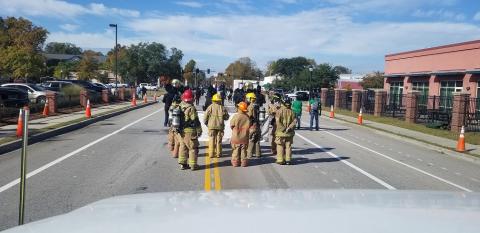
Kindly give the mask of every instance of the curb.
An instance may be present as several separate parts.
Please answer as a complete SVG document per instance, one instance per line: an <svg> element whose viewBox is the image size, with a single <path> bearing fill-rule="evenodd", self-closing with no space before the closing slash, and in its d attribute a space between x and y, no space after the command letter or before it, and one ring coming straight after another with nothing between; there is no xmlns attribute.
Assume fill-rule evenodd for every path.
<svg viewBox="0 0 480 233"><path fill-rule="evenodd" d="M30 136L29 135L28 141L28 145L31 145L40 142L49 138L70 132L76 130L80 129L97 122L129 112L133 110L139 109L145 107L158 103L158 102L150 102L146 104L138 105L134 107L127 108L122 110L106 114L100 116L85 120L55 129L44 132ZM13 151L22 147L22 139L17 139L17 140L0 145L0 156L6 153Z"/></svg>
<svg viewBox="0 0 480 233"><path fill-rule="evenodd" d="M457 152L449 148L443 147L436 144L423 141L399 134L386 130L372 126L367 125L362 127L364 127L390 137L403 140L412 143L416 145L425 147L426 148L454 158L461 159L479 164L480 164L480 158L470 154ZM333 120L353 125L354 127L359 125L348 120L343 119L339 118L334 118ZM330 119L328 115L322 113L322 116L328 119Z"/></svg>

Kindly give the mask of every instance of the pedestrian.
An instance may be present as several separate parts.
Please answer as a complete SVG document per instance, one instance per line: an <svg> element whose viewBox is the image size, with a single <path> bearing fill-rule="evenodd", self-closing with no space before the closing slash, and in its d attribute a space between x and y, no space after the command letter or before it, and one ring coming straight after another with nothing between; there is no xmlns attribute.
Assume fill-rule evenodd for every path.
<svg viewBox="0 0 480 233"><path fill-rule="evenodd" d="M142 98L145 98L145 96L147 92L147 90L145 86L142 86L141 89Z"/></svg>
<svg viewBox="0 0 480 233"><path fill-rule="evenodd" d="M183 93L182 98L182 117L181 117L183 129L181 133L181 137L182 139L180 145L178 161L182 170L190 168L192 171L198 168L197 162L199 142L198 139L201 136L202 132L201 126L195 106L193 104L194 99L192 90L188 89ZM188 155L188 162L187 159L187 153Z"/></svg>
<svg viewBox="0 0 480 233"><path fill-rule="evenodd" d="M312 96L314 97L309 100L310 110L310 130L313 130L313 125L315 120L315 128L317 132L319 129L319 124L318 117L321 113L321 103L318 97L319 96Z"/></svg>
<svg viewBox="0 0 480 233"><path fill-rule="evenodd" d="M173 113L177 110L181 111L180 107L181 99L179 95L175 95L173 99L172 104L170 108L169 122L168 141L169 150L171 151L172 157L177 158L178 158L178 156L180 144L181 137L179 132L180 130L180 126L177 126L172 124L174 120L180 120L178 119L173 119ZM177 116L175 117L179 117L181 116Z"/></svg>
<svg viewBox="0 0 480 233"><path fill-rule="evenodd" d="M256 102L259 107L261 107L266 103L264 95L262 94L261 87L260 85L257 85L255 92L256 98Z"/></svg>
<svg viewBox="0 0 480 233"><path fill-rule="evenodd" d="M199 104L200 99L203 94L203 89L201 87L197 87L195 91L195 102L196 104L194 105L198 106Z"/></svg>
<svg viewBox="0 0 480 233"><path fill-rule="evenodd" d="M222 99L219 94L215 94L212 98L212 104L206 109L204 117L204 124L208 126L209 143L208 154L210 158L215 157L220 158L222 154L222 141L224 134L224 128L225 126L224 121L228 120L229 116L228 112L225 107L221 105Z"/></svg>
<svg viewBox="0 0 480 233"><path fill-rule="evenodd" d="M232 154L231 163L233 167L237 167L241 164L242 167L246 167L248 164L247 149L249 141L249 136L250 120L247 114L246 115L247 109L247 104L244 102L240 102L237 107L238 108L237 112L230 121L230 126L232 130L231 143L232 150Z"/></svg>
<svg viewBox="0 0 480 233"><path fill-rule="evenodd" d="M272 155L276 155L277 153L277 146L275 142L276 123L275 118L276 111L280 108L280 96L277 94L273 94L270 98L270 102L268 110L268 114L271 116L271 120L270 123L272 127L270 135L271 135L271 149Z"/></svg>
<svg viewBox="0 0 480 233"><path fill-rule="evenodd" d="M302 102L297 98L299 97L295 97L295 99L292 104L292 109L295 115L295 116L297 123L297 129L300 129L301 124L302 106Z"/></svg>
<svg viewBox="0 0 480 233"><path fill-rule="evenodd" d="M276 163L280 165L290 165L291 163L292 151L293 137L295 134L294 127L295 129L296 122L293 111L291 109L291 101L289 98L285 98L279 110L275 113L276 119L276 135L277 152L277 156Z"/></svg>
<svg viewBox="0 0 480 233"><path fill-rule="evenodd" d="M255 101L256 97L254 93L251 92L246 95L247 105L248 103L247 115L249 116L250 120L249 143L248 145L247 156L250 160L254 155L258 158L261 157L261 153L260 142L261 132L259 118L259 108Z"/></svg>

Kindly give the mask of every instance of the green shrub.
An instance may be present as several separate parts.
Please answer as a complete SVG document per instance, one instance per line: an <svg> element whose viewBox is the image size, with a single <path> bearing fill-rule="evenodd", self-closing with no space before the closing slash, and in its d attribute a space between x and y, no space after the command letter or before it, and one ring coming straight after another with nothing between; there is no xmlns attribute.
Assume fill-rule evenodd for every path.
<svg viewBox="0 0 480 233"><path fill-rule="evenodd" d="M62 95L67 96L80 96L80 92L84 89L80 86L75 84L71 85L69 85L61 89L61 91Z"/></svg>

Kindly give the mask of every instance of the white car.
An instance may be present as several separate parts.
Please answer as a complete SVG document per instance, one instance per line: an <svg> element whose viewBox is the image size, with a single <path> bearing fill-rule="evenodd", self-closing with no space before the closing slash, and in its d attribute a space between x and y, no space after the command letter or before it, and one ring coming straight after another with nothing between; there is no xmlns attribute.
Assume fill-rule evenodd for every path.
<svg viewBox="0 0 480 233"><path fill-rule="evenodd" d="M128 84L120 83L114 84L116 83L110 83L106 85L111 86L111 88L115 88L117 85L120 89L120 87L124 87L127 88L128 86Z"/></svg>
<svg viewBox="0 0 480 233"><path fill-rule="evenodd" d="M301 101L306 101L308 100L309 92L309 91L297 91L293 93L285 94L290 98L294 98L298 97Z"/></svg>
<svg viewBox="0 0 480 233"><path fill-rule="evenodd" d="M45 103L46 99L46 94L47 90L39 85L27 83L8 83L6 84L0 85L3 87L7 87L16 88L24 91L28 93L28 97L31 103Z"/></svg>
<svg viewBox="0 0 480 233"><path fill-rule="evenodd" d="M140 83L139 85L141 88L144 87L148 90L151 90L156 91L158 89L156 85L152 85L148 83Z"/></svg>

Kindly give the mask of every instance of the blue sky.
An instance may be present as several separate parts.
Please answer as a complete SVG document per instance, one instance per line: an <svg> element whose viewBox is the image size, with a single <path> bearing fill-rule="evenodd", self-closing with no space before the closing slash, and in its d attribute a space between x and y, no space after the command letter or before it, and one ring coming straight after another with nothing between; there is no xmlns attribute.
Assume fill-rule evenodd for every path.
<svg viewBox="0 0 480 233"><path fill-rule="evenodd" d="M85 49L92 49L105 52L112 48L114 43L114 31L108 27L108 23L117 23L119 27L119 43L126 44L157 41L169 47L177 47L185 53L184 62L195 58L201 68L223 71L228 64L237 58L247 56L253 59L261 69L265 69L268 62L283 57L304 56L315 59L319 63L327 62L336 65L344 65L356 72L368 72L378 70L383 71L385 54L429 47L451 43L480 39L480 0L269 0L225 0L211 1L181 0L177 1L105 0L90 1L30 0L0 0L0 16L22 16L48 29L50 33L46 41L71 42Z"/></svg>

